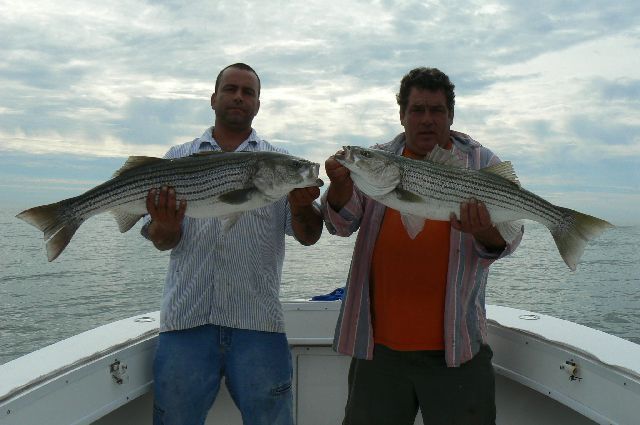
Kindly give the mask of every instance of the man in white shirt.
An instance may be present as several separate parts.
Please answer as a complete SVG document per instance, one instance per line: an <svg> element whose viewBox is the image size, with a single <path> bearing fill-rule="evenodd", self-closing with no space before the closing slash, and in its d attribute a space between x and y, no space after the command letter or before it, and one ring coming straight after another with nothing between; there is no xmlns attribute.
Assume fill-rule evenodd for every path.
<svg viewBox="0 0 640 425"><path fill-rule="evenodd" d="M154 425L203 424L217 395L223 375L230 393L241 413L245 424L293 425L291 384L292 372L290 352L284 331L283 314L278 295L284 252L284 235L291 235L304 245L314 244L322 233L322 219L314 200L320 195L317 187L298 189L269 206L248 212L225 234L219 219L195 219L185 216L186 204L173 189L160 188L156 203L157 188L150 191L147 202L150 218L141 231L160 250L172 249L162 305L159 342L154 365ZM271 145L257 135L251 124L259 109L260 81L254 70L246 64L238 63L224 68L218 76L210 104L215 112L215 124L198 139L170 149L164 158L176 158L203 151L285 151Z"/></svg>

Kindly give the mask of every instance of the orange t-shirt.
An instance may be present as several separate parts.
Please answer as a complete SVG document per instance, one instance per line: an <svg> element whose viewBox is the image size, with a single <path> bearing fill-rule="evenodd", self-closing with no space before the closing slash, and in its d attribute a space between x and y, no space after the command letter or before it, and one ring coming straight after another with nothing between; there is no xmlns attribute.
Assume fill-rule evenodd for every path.
<svg viewBox="0 0 640 425"><path fill-rule="evenodd" d="M446 221L425 220L425 227L413 240L409 237L401 221L400 212L387 207L374 250L371 273L372 283L374 342L396 350L405 351L430 350L444 350L444 307L449 255L450 222Z"/></svg>

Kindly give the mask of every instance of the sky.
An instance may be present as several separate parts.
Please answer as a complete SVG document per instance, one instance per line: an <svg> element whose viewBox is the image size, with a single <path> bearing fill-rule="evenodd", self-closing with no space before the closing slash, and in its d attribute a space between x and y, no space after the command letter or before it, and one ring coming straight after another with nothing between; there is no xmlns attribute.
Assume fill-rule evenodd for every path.
<svg viewBox="0 0 640 425"><path fill-rule="evenodd" d="M417 66L437 67L449 75L457 89L453 129L465 132L504 159L511 161L523 187L556 204L597 216L618 225L640 225L640 4L637 0L479 1L239 1L67 1L0 0L0 200L3 206L25 208L75 196L110 178L130 155L162 156L171 146L198 138L215 120L209 103L217 73L228 64L246 62L258 72L262 81L261 108L253 124L259 135L293 154L322 164L343 145L371 145L389 140L402 131L395 97L402 76Z"/></svg>

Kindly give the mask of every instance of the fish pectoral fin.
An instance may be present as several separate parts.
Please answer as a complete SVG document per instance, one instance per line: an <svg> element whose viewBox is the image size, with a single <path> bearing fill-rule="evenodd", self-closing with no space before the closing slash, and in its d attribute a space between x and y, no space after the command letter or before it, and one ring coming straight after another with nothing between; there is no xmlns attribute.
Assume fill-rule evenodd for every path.
<svg viewBox="0 0 640 425"><path fill-rule="evenodd" d="M236 212L238 213L233 213L218 217L222 223L222 231L223 233L227 233L236 223L239 219L243 213L241 212Z"/></svg>
<svg viewBox="0 0 640 425"><path fill-rule="evenodd" d="M425 202L423 198L411 192L404 189L398 188L396 188L394 192L399 200L409 203L423 203Z"/></svg>
<svg viewBox="0 0 640 425"><path fill-rule="evenodd" d="M111 210L110 212L114 217L118 225L119 231L122 233L124 233L131 229L143 216L138 214L131 214L125 211L117 210Z"/></svg>
<svg viewBox="0 0 640 425"><path fill-rule="evenodd" d="M127 171L137 168L141 166L146 165L153 163L159 162L166 161L165 159L155 157L139 156L130 156L127 160L124 165L113 174L112 178L119 176Z"/></svg>
<svg viewBox="0 0 640 425"><path fill-rule="evenodd" d="M425 221L425 217L419 217L414 215L406 214L401 214L401 220L410 238L413 239L423 230Z"/></svg>
<svg viewBox="0 0 640 425"><path fill-rule="evenodd" d="M240 189L228 192L224 194L219 196L218 199L221 202L229 204L238 205L249 201L256 192L256 188L248 188L244 189Z"/></svg>
<svg viewBox="0 0 640 425"><path fill-rule="evenodd" d="M510 182L516 184L519 188L521 185L510 161L505 161L494 165L480 169L479 171L496 175L506 179Z"/></svg>

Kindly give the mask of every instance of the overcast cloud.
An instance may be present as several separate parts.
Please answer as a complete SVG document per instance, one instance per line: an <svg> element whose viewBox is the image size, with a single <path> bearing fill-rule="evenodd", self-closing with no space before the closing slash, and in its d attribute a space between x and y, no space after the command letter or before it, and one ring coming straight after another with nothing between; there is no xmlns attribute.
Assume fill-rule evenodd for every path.
<svg viewBox="0 0 640 425"><path fill-rule="evenodd" d="M388 140L401 131L395 97L401 77L414 66L435 66L449 74L456 86L455 129L468 133L503 158L511 160L524 186L553 202L622 224L640 224L640 1L616 1L365 1L187 1L0 1L0 93L0 199L28 207L76 195L109 178L129 155L161 156L171 145L192 140L214 121L208 101L219 69L238 60L254 67L262 79L261 110L253 124L260 135L294 154L322 163L343 144L367 145Z"/></svg>

